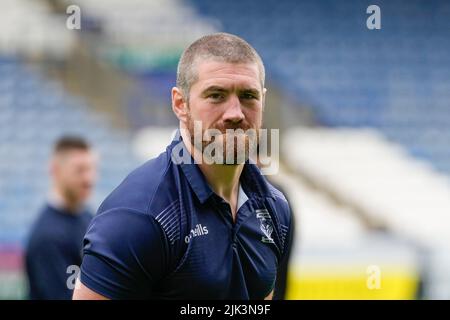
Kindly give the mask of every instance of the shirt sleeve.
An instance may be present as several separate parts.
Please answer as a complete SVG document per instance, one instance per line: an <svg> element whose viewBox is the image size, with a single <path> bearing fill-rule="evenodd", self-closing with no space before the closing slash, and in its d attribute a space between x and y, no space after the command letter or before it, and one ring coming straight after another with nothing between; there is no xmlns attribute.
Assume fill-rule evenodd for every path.
<svg viewBox="0 0 450 320"><path fill-rule="evenodd" d="M83 258L80 275L80 281L86 286L97 293L111 299L147 299L151 297L156 285L168 269L168 244L165 236L160 226L151 215L126 208L116 208L101 213L92 220L84 240Z"/></svg>

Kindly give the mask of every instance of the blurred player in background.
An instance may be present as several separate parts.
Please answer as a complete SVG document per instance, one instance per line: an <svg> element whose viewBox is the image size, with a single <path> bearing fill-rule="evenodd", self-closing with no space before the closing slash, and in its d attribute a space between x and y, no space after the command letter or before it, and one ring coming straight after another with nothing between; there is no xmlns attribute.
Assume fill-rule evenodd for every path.
<svg viewBox="0 0 450 320"><path fill-rule="evenodd" d="M88 143L80 137L72 137L68 136L60 138L55 145L50 165L50 171L52 186L47 203L41 211L30 232L26 250L26 270L29 286L29 299L70 299L73 292L66 283L70 274L66 273L69 266L81 266L82 240L92 216L84 205L91 194L96 176L96 158Z"/></svg>

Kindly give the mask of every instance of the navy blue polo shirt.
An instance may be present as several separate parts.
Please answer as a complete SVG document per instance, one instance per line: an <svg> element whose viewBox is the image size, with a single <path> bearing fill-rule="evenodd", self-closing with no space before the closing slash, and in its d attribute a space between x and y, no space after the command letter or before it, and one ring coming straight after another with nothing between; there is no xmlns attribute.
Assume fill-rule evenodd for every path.
<svg viewBox="0 0 450 320"><path fill-rule="evenodd" d="M57 205L53 204L45 205L31 229L26 246L25 262L26 266L26 272L29 288L29 299L58 299L71 300L73 292L67 285L71 273L68 273L68 266L80 266L82 259L83 238L90 222L93 216L89 211L84 208L77 213L70 212Z"/></svg>
<svg viewBox="0 0 450 320"><path fill-rule="evenodd" d="M84 255L79 279L85 286L102 295L114 299L263 299L273 290L278 267L284 258L290 241L291 221L289 206L284 196L268 182L255 165L246 163L240 178L240 205L234 222L229 204L213 192L196 164L186 162L179 165L173 161L172 152L182 146L181 153L187 152L182 140L175 139L163 153L132 172L107 198L100 207L96 216L91 223L84 239Z"/></svg>

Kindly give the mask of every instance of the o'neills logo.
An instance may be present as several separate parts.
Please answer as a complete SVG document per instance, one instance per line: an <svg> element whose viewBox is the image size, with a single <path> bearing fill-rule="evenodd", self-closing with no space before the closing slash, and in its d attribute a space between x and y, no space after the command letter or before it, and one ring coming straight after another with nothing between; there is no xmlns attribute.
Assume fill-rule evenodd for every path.
<svg viewBox="0 0 450 320"><path fill-rule="evenodd" d="M202 226L201 224L197 224L195 228L190 230L190 231L189 235L185 237L185 243L189 243L190 242L192 238L206 235L208 234L208 230L206 226Z"/></svg>

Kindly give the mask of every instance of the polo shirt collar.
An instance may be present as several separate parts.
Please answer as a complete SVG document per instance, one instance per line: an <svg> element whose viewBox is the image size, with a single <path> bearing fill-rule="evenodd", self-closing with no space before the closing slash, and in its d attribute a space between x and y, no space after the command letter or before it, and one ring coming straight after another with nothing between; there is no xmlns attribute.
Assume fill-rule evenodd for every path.
<svg viewBox="0 0 450 320"><path fill-rule="evenodd" d="M167 150L169 153L169 157L171 157L171 153L174 147L179 145L181 142L180 148L183 155L189 155L189 157L184 157L190 161L186 162L179 164L172 162L175 165L179 165L197 197L202 204L214 193L207 182L206 179L198 166L194 161L182 139L178 129L176 136Z"/></svg>
<svg viewBox="0 0 450 320"><path fill-rule="evenodd" d="M244 187L249 197L256 196L260 198L271 198L275 199L276 197L273 187L270 186L266 179L262 174L259 168L254 164L247 162L244 167L240 180Z"/></svg>
<svg viewBox="0 0 450 320"><path fill-rule="evenodd" d="M239 183L238 200L237 206L237 210L238 212L240 208L248 199L248 197L242 187L241 183Z"/></svg>

